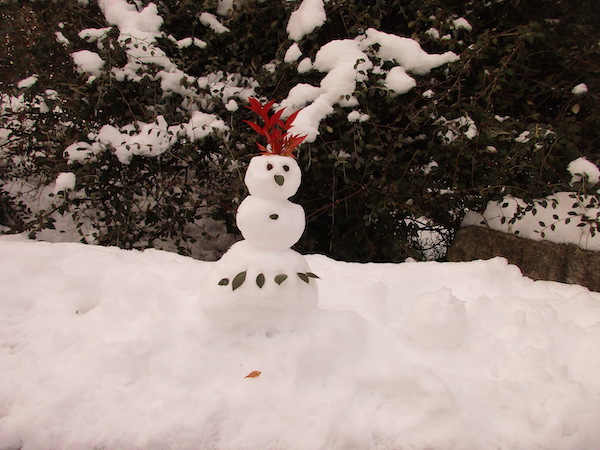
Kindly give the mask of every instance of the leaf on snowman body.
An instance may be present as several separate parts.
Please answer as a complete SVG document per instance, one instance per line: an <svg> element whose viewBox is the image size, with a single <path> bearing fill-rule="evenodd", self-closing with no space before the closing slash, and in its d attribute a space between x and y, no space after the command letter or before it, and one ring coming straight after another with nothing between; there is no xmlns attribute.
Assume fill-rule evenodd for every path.
<svg viewBox="0 0 600 450"><path fill-rule="evenodd" d="M228 278L225 278L221 279L218 283L219 286L227 286L229 284L229 280Z"/></svg>
<svg viewBox="0 0 600 450"><path fill-rule="evenodd" d="M264 274L260 273L256 278L256 284L257 284L259 288L262 288L264 286L265 282L265 278Z"/></svg>
<svg viewBox="0 0 600 450"><path fill-rule="evenodd" d="M311 272L307 272L306 275L311 278L320 279L320 277L315 274Z"/></svg>
<svg viewBox="0 0 600 450"><path fill-rule="evenodd" d="M303 281L306 283L309 283L309 278L307 274L303 273L297 273L298 277Z"/></svg>
<svg viewBox="0 0 600 450"><path fill-rule="evenodd" d="M241 286L244 282L246 278L246 270L242 272L238 273L234 278L232 282L232 290L235 290Z"/></svg>
<svg viewBox="0 0 600 450"><path fill-rule="evenodd" d="M280 285L289 277L285 274L280 274L276 276L275 275L274 281L279 285Z"/></svg>

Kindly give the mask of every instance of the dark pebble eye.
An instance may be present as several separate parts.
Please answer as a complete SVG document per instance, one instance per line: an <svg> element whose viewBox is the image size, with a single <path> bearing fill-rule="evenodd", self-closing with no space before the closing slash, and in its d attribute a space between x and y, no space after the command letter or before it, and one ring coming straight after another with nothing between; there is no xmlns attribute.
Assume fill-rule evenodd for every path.
<svg viewBox="0 0 600 450"><path fill-rule="evenodd" d="M290 170L289 166L288 165L284 165L283 168L285 172L286 170L286 172Z"/></svg>
<svg viewBox="0 0 600 450"><path fill-rule="evenodd" d="M267 170L269 170L269 171L273 169L273 165L269 163L267 166Z"/></svg>

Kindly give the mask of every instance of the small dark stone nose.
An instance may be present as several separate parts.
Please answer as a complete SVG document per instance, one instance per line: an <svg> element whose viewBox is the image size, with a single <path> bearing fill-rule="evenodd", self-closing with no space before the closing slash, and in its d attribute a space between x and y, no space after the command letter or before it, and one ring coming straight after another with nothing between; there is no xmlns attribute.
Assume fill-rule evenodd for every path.
<svg viewBox="0 0 600 450"><path fill-rule="evenodd" d="M279 186L282 186L284 184L285 180L285 178L281 175L274 175L274 178L276 182Z"/></svg>

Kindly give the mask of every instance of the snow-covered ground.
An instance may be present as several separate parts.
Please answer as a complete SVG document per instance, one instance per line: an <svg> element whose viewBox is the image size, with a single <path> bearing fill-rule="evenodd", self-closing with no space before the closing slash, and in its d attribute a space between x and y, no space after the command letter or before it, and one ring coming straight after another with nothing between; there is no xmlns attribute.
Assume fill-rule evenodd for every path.
<svg viewBox="0 0 600 450"><path fill-rule="evenodd" d="M600 295L581 287L527 279L502 259L464 263L361 264L338 262L319 255L306 256L312 270L319 275L320 310L300 331L246 335L204 318L199 306L203 295L203 277L213 264L154 250L139 252L67 243L46 243L0 238L0 449L200 449L349 449L500 448L591 449L600 443ZM257 370L261 375L245 378Z"/></svg>

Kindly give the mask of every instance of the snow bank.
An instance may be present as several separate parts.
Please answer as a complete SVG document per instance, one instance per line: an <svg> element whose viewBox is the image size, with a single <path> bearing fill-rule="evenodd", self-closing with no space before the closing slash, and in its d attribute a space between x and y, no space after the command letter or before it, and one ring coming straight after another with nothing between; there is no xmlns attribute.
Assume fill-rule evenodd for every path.
<svg viewBox="0 0 600 450"><path fill-rule="evenodd" d="M581 287L528 280L502 259L464 263L359 264L338 262L321 256L307 256L311 268L320 275L320 314L300 332L245 336L215 327L197 308L203 292L202 277L213 265L158 251L141 252L68 244L14 242L1 238L0 253L0 448L140 448L151 449L214 448L218 449L395 448L593 448L600 439L600 358L597 349L600 338L600 296Z"/></svg>

